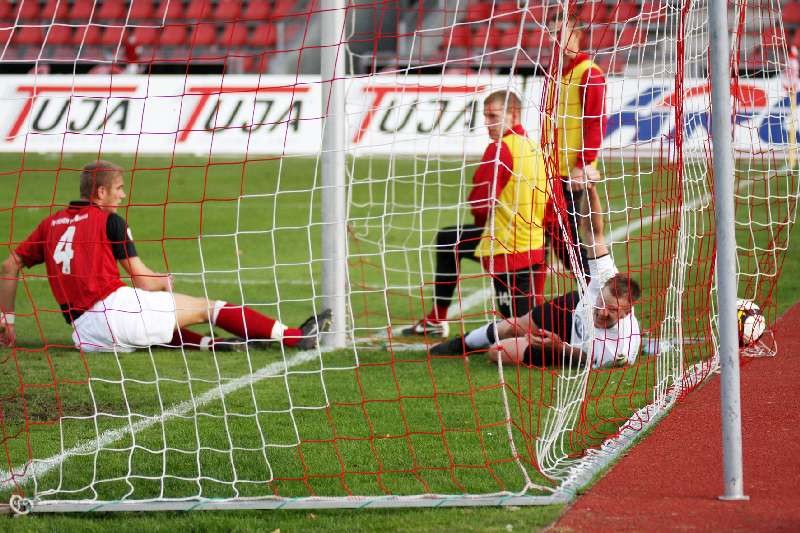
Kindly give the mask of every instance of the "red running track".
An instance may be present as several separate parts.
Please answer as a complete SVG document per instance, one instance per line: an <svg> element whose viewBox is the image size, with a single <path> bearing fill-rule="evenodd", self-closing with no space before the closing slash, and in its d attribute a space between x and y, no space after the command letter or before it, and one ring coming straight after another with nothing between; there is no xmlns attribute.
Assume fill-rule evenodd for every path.
<svg viewBox="0 0 800 533"><path fill-rule="evenodd" d="M746 359L741 369L742 417L744 461L744 491L750 501L720 501L717 497L724 492L722 473L719 375L715 376L704 386L685 397L644 441L636 446L584 495L580 496L550 529L557 532L576 531L800 531L800 365L800 303L779 318L775 328L779 355L773 358Z"/></svg>

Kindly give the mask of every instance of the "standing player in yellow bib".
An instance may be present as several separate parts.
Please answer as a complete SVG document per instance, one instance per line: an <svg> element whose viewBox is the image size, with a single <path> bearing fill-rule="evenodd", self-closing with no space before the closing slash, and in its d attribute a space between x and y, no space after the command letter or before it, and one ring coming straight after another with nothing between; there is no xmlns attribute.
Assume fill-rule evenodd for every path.
<svg viewBox="0 0 800 533"><path fill-rule="evenodd" d="M579 216L586 201L586 189L601 178L596 166L606 127L605 100L606 82L603 70L580 48L585 31L580 22L572 18L558 32L553 64L544 89L542 132L542 146L552 172L560 177L561 187L556 187L554 198L556 207L565 215L566 236L562 235L554 220L547 228L552 248L566 268L570 269L569 249L571 245L580 261L585 275L590 273L585 249L578 246L578 233Z"/></svg>
<svg viewBox="0 0 800 533"><path fill-rule="evenodd" d="M438 232L436 242L436 268L433 305L427 316L414 325L402 330L403 335L449 336L446 317L458 280L460 261L465 258L479 262L492 276L498 310L503 317L523 316L542 298L541 291L534 290L534 278L543 278L545 237L544 228L545 211L550 197L543 156L539 147L527 135L520 123L522 109L520 99L512 92L502 90L491 93L484 101L484 119L491 140L473 177L473 186L468 199L475 223L443 228Z"/></svg>

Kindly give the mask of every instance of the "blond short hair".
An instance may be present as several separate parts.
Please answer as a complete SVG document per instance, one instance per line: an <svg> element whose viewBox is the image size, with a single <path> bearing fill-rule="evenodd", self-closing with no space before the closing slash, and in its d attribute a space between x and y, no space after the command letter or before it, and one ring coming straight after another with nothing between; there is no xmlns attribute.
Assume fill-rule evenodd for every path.
<svg viewBox="0 0 800 533"><path fill-rule="evenodd" d="M484 100L484 106L487 106L493 103L498 103L506 105L507 109L507 112L519 114L522 110L522 104L520 98L513 91L505 90L498 90L489 94Z"/></svg>
<svg viewBox="0 0 800 533"><path fill-rule="evenodd" d="M80 198L89 200L93 199L96 192L99 187L110 187L114 178L123 174L123 168L109 161L97 160L87 164L83 168L80 177Z"/></svg>

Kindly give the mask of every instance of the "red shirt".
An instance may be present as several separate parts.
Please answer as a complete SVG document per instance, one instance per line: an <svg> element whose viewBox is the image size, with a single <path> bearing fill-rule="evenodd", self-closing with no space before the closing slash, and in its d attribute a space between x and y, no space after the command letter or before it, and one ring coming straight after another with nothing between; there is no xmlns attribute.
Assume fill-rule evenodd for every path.
<svg viewBox="0 0 800 533"><path fill-rule="evenodd" d="M109 240L109 230L116 222L116 228L123 219L86 202L72 202L70 206L44 219L24 242L14 250L25 267L31 267L45 262L49 283L53 294L69 322L119 288L125 285L121 280L115 255L120 255L118 248L127 249L127 256L136 256L132 243L128 246L127 227L122 232L122 242Z"/></svg>

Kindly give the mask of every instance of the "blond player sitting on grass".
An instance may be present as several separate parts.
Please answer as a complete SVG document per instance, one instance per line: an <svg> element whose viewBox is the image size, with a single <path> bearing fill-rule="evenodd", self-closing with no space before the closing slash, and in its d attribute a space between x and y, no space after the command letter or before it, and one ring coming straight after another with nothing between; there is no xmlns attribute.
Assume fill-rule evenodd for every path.
<svg viewBox="0 0 800 533"><path fill-rule="evenodd" d="M16 339L14 308L20 268L45 263L50 287L67 323L73 327L72 337L76 348L86 351L132 351L137 348L160 345L229 351L242 345L245 340L259 343L268 339L278 340L287 346L308 349L316 347L320 333L329 327L331 316L329 309L311 317L298 328L291 328L246 306L185 295L172 291L171 276L151 271L138 256L131 233L124 219L115 213L125 198L123 168L109 162L97 161L84 166L80 178L80 199L42 221L26 240L20 244L0 266L0 346L14 346ZM186 327L199 324L210 324L221 328L239 337L233 342L204 337ZM120 277L118 262L129 275L133 287L127 286Z"/></svg>
<svg viewBox="0 0 800 533"><path fill-rule="evenodd" d="M487 348L490 361L533 366L581 366L589 363L594 368L622 366L633 363L637 358L641 341L639 324L632 307L640 296L640 288L636 281L618 272L604 240L604 229L599 199L595 186L589 186L588 191L591 214L591 238L585 241L594 243L588 247L591 280L581 298L576 290L537 306L524 316L490 323L467 334L433 346L430 350L431 355L459 355Z"/></svg>

